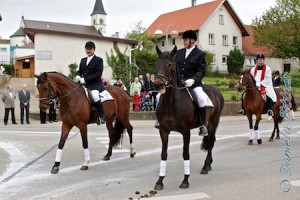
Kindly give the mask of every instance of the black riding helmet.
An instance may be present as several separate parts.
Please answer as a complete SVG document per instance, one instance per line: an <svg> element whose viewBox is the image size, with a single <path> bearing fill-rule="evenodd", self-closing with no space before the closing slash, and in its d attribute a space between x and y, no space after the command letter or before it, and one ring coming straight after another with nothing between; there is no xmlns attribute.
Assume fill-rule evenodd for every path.
<svg viewBox="0 0 300 200"><path fill-rule="evenodd" d="M195 39L193 40L197 41L197 36L196 32L195 32L191 30L188 30L184 32L182 38L183 39Z"/></svg>
<svg viewBox="0 0 300 200"><path fill-rule="evenodd" d="M264 54L259 53L258 55L257 53L256 59L263 58L261 59L265 59L265 58Z"/></svg>
<svg viewBox="0 0 300 200"><path fill-rule="evenodd" d="M91 48L95 49L95 45L94 42L90 41L88 41L85 45L85 49L93 49Z"/></svg>

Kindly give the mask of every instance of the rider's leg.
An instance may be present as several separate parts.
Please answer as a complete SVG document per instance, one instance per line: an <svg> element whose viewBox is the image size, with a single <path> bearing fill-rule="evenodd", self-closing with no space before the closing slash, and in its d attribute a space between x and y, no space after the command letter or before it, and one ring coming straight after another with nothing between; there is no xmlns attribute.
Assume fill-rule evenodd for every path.
<svg viewBox="0 0 300 200"><path fill-rule="evenodd" d="M266 104L267 112L268 116L274 116L274 114L272 110L274 104L272 100L268 95L267 97Z"/></svg>
<svg viewBox="0 0 300 200"><path fill-rule="evenodd" d="M243 92L241 99L241 108L238 112L238 114L243 115L245 115L244 107L243 102L244 94Z"/></svg>
<svg viewBox="0 0 300 200"><path fill-rule="evenodd" d="M94 103L94 105L98 114L99 118L98 116L97 123L98 125L101 124L105 123L105 120L104 113L101 101L99 95L99 91L97 90L92 90L91 92L93 97Z"/></svg>
<svg viewBox="0 0 300 200"><path fill-rule="evenodd" d="M195 98L195 100L197 104L198 107L197 110L199 114L200 120L199 134L200 136L204 136L208 134L207 128L206 127L207 123L206 118L207 111L206 106L208 106L209 97L207 95L203 90L202 87L197 87L192 89L193 93L194 92L196 100Z"/></svg>

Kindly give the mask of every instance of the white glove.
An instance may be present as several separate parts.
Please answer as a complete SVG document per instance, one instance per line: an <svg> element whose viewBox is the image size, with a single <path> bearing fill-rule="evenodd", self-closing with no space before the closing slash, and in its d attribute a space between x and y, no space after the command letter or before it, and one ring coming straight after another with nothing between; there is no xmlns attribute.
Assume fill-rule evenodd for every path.
<svg viewBox="0 0 300 200"><path fill-rule="evenodd" d="M256 87L260 87L261 85L261 83L260 82L256 82Z"/></svg>
<svg viewBox="0 0 300 200"><path fill-rule="evenodd" d="M195 80L193 79L187 79L185 82L185 86L187 87L191 87L195 82Z"/></svg>
<svg viewBox="0 0 300 200"><path fill-rule="evenodd" d="M80 78L80 82L81 84L85 84L85 79L84 78Z"/></svg>
<svg viewBox="0 0 300 200"><path fill-rule="evenodd" d="M74 82L79 82L81 78L78 74L74 79Z"/></svg>

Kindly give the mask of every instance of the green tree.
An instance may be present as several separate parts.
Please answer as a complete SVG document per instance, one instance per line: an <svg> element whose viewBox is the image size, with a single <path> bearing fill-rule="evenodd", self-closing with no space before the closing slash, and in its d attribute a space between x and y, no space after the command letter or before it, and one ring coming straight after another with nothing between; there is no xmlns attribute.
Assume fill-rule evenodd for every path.
<svg viewBox="0 0 300 200"><path fill-rule="evenodd" d="M238 48L235 48L229 52L229 56L227 58L227 69L229 74L240 74L240 70L243 66L245 58L245 57Z"/></svg>
<svg viewBox="0 0 300 200"><path fill-rule="evenodd" d="M116 43L114 43L113 48L114 49L111 49L110 55L106 52L107 61L108 65L112 68L114 78L121 78L123 82L126 86L128 88L130 81L131 68L129 64L129 57L124 53L128 50L126 48L123 54L120 50L120 49Z"/></svg>
<svg viewBox="0 0 300 200"><path fill-rule="evenodd" d="M71 64L68 66L70 70L70 72L68 76L72 81L76 76L76 73L78 66L76 63L72 63L74 64Z"/></svg>
<svg viewBox="0 0 300 200"><path fill-rule="evenodd" d="M276 5L265 12L260 18L256 17L252 22L254 30L254 43L259 46L265 46L271 49L274 56L282 58L294 58L292 57L300 58L300 0L276 0Z"/></svg>
<svg viewBox="0 0 300 200"><path fill-rule="evenodd" d="M207 66L206 71L207 75L208 74L212 73L212 69L214 61L214 58L215 54L208 50L203 51L205 52L206 58L206 68Z"/></svg>

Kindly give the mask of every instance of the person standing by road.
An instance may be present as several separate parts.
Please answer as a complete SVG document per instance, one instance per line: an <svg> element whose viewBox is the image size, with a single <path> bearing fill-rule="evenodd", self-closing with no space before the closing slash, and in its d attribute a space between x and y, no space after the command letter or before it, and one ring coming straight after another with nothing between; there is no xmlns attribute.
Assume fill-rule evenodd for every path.
<svg viewBox="0 0 300 200"><path fill-rule="evenodd" d="M12 124L17 124L15 118L15 111L14 113L15 106L15 102L16 96L13 91L13 89L11 85L10 85L8 86L7 87L7 91L3 93L1 100L3 101L5 107L4 124L5 125L7 125L8 121L9 113L11 110L11 116Z"/></svg>
<svg viewBox="0 0 300 200"><path fill-rule="evenodd" d="M30 98L30 93L27 89L27 85L25 84L22 85L22 90L19 91L18 95L20 103L20 120L22 125L24 122L24 111L25 109L26 123L29 124L30 124L29 119L29 114Z"/></svg>

